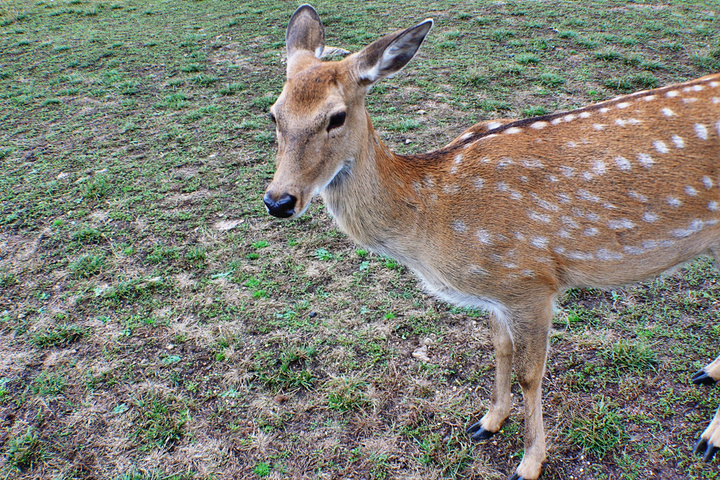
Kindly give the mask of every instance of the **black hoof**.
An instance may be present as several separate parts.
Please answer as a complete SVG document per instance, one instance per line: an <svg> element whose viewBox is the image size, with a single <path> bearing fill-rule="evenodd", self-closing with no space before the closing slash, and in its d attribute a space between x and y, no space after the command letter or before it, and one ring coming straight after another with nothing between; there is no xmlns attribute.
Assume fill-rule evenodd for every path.
<svg viewBox="0 0 720 480"><path fill-rule="evenodd" d="M475 441L479 441L486 440L493 436L498 432L492 432L485 430L481 425L479 421L469 427L467 430L467 434L471 436L471 440Z"/></svg>
<svg viewBox="0 0 720 480"><path fill-rule="evenodd" d="M707 444L709 443L706 440L701 438L696 445L694 449L694 453L697 454L702 455L703 461L708 462L712 461L715 455L718 451L719 447Z"/></svg>
<svg viewBox="0 0 720 480"><path fill-rule="evenodd" d="M705 371L701 369L694 374L692 378L692 383L699 385L703 384L706 385L713 385L717 383L716 380L709 376Z"/></svg>

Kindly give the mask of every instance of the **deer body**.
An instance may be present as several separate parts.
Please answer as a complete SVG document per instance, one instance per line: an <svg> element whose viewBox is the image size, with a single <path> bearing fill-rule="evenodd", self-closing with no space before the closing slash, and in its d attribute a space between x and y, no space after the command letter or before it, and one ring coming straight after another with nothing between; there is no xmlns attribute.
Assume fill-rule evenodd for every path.
<svg viewBox="0 0 720 480"><path fill-rule="evenodd" d="M433 23L428 21L385 37L341 62L322 62L315 57L322 50L324 34L316 12L306 5L297 10L288 28L288 82L271 112L278 125L278 169L265 197L269 212L282 218L301 215L314 195L320 194L341 230L356 242L404 263L422 279L429 292L457 305L489 309L497 362L495 386L489 412L468 430L476 441L496 433L510 411L510 374L514 363L525 401L525 455L513 478L536 479L546 458L540 396L554 299L565 289L578 286L607 286L625 284L651 277L701 254L720 252L720 75L710 75L687 83L629 95L579 110L519 121L506 120L477 124L443 149L423 155L399 156L389 151L374 130L363 100L371 84L400 70L416 52ZM720 416L716 416L698 445L710 459L720 444ZM695 379L704 383L720 380L720 357Z"/></svg>

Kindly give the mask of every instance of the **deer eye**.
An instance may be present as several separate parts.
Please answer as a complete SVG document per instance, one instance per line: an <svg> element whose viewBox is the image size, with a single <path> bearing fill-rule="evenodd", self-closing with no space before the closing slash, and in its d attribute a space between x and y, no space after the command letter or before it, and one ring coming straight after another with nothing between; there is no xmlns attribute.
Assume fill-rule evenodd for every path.
<svg viewBox="0 0 720 480"><path fill-rule="evenodd" d="M346 117L346 112L338 112L340 113L333 114L330 119L327 129L328 132L336 128L338 128L344 125Z"/></svg>

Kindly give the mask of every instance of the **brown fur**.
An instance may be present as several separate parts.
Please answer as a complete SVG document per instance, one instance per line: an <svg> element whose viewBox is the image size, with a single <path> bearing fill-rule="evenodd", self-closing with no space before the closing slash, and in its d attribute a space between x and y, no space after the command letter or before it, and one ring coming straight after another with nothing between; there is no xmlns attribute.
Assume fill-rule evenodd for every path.
<svg viewBox="0 0 720 480"><path fill-rule="evenodd" d="M720 74L677 85L629 95L578 110L518 121L484 122L473 127L441 150L418 156L398 156L389 151L376 134L364 104L367 86L405 66L429 28L426 22L406 31L393 33L340 62L323 62L293 45L285 88L272 110L278 121L277 171L266 195L275 200L288 193L298 199L295 216L301 215L314 195L319 193L341 229L356 242L401 261L421 277L429 290L447 301L490 309L497 360L495 388L489 411L472 431L497 432L510 411L510 372L514 364L525 402L525 454L515 478L536 479L546 458L540 396L554 299L565 289L578 286L604 286L624 284L651 277L700 254L720 250ZM711 446L720 443L720 415L702 436ZM347 113L345 125L328 131L328 117L341 110ZM720 359L708 367L713 378L720 377ZM288 39L319 36L288 32ZM401 53L387 60L390 46Z"/></svg>

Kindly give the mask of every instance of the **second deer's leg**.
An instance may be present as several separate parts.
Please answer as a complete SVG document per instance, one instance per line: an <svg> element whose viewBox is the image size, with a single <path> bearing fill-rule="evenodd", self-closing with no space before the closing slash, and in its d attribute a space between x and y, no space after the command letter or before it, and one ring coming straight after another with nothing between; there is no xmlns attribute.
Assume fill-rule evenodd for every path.
<svg viewBox="0 0 720 480"><path fill-rule="evenodd" d="M496 360L495 382L489 410L480 421L470 426L467 431L475 441L487 439L499 431L502 424L509 415L511 406L511 377L513 354L513 345L509 330L509 326L505 319L492 314L490 322L494 349Z"/></svg>

